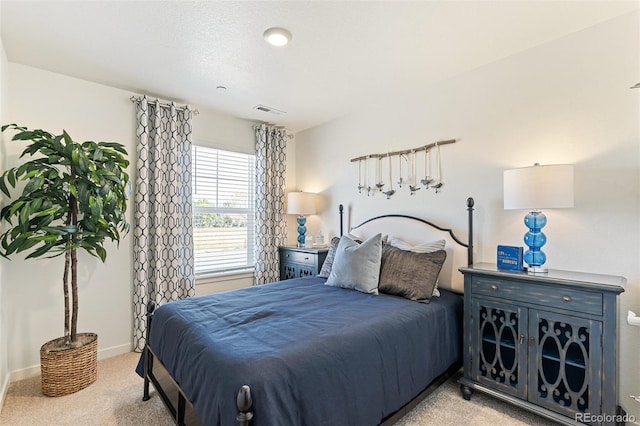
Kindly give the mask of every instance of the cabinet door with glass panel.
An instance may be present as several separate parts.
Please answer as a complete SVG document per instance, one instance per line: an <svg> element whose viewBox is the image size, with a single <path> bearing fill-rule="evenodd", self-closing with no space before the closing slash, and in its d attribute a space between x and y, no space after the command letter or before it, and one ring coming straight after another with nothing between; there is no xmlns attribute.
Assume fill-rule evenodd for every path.
<svg viewBox="0 0 640 426"><path fill-rule="evenodd" d="M478 349L473 359L473 375L476 381L489 385L511 395L522 398L526 398L527 384L527 353L525 341L525 337L527 330L527 309L481 298L473 298L473 324L476 324L473 331L474 347Z"/></svg>
<svg viewBox="0 0 640 426"><path fill-rule="evenodd" d="M601 348L602 322L583 318L537 310L529 310L529 334L530 344L533 348L529 361L529 401L571 417L576 413L588 413L599 416L601 409L601 378L602 352Z"/></svg>

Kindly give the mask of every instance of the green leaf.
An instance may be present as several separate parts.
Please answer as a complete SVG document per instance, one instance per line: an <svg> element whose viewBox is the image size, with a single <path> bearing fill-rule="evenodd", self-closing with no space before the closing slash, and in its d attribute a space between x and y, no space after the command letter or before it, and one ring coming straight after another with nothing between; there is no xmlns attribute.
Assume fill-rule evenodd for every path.
<svg viewBox="0 0 640 426"><path fill-rule="evenodd" d="M25 243L25 239L23 238L17 238L12 241L9 245L6 250L6 254L8 255L13 253L17 250Z"/></svg>
<svg viewBox="0 0 640 426"><path fill-rule="evenodd" d="M30 212L29 208L25 206L25 208L21 209L19 213L19 225L22 232L27 232L28 230L29 222L29 218Z"/></svg>
<svg viewBox="0 0 640 426"><path fill-rule="evenodd" d="M27 250L34 246L40 242L36 239L28 239L22 243L19 247L16 252L19 253Z"/></svg>
<svg viewBox="0 0 640 426"><path fill-rule="evenodd" d="M57 135L52 141L52 145L57 153L64 153L64 148L61 142L62 138L63 138L62 135Z"/></svg>
<svg viewBox="0 0 640 426"><path fill-rule="evenodd" d="M16 178L13 169L11 169L6 172L9 184L13 187L15 187L16 182Z"/></svg>
<svg viewBox="0 0 640 426"><path fill-rule="evenodd" d="M103 158L103 153L101 149L100 148L96 148L93 154L93 159L94 161L98 161Z"/></svg>
<svg viewBox="0 0 640 426"><path fill-rule="evenodd" d="M77 150L73 149L71 151L71 158L72 164L77 166L78 164L79 153Z"/></svg>
<svg viewBox="0 0 640 426"><path fill-rule="evenodd" d="M44 183L44 177L42 176L36 176L30 180L25 187L23 191L23 195L26 196L30 194L36 190L41 189Z"/></svg>
<svg viewBox="0 0 640 426"><path fill-rule="evenodd" d="M56 206L54 207L35 213L34 217L39 217L46 216L52 214L56 212L61 208L57 206Z"/></svg>
<svg viewBox="0 0 640 426"><path fill-rule="evenodd" d="M103 262L105 262L107 255L106 250L101 246L96 246L95 249L98 256L101 260Z"/></svg>
<svg viewBox="0 0 640 426"><path fill-rule="evenodd" d="M10 208L9 215L12 216L16 214L16 212L26 203L22 200L18 200L14 202L9 206Z"/></svg>
<svg viewBox="0 0 640 426"><path fill-rule="evenodd" d="M37 211L41 210L41 208L43 203L43 199L41 198L37 198L33 200L32 200L30 204L32 209L37 212Z"/></svg>
<svg viewBox="0 0 640 426"><path fill-rule="evenodd" d="M53 242L58 241L56 240L60 237L57 235L43 235L41 236L34 237L31 239L38 241Z"/></svg>
<svg viewBox="0 0 640 426"><path fill-rule="evenodd" d="M10 197L10 194L7 187L5 183L5 177L8 172L7 170L0 179L0 190L8 197Z"/></svg>
<svg viewBox="0 0 640 426"><path fill-rule="evenodd" d="M26 257L27 259L30 258L34 258L39 257L49 252L50 250L54 248L54 246L50 244L46 243L43 244L43 245L35 250Z"/></svg>
<svg viewBox="0 0 640 426"><path fill-rule="evenodd" d="M38 136L32 131L23 131L18 133L11 139L14 140L31 140Z"/></svg>
<svg viewBox="0 0 640 426"><path fill-rule="evenodd" d="M62 136L64 139L66 144L69 145L73 145L74 143L71 137L70 136L66 131L67 130L63 130L63 134Z"/></svg>

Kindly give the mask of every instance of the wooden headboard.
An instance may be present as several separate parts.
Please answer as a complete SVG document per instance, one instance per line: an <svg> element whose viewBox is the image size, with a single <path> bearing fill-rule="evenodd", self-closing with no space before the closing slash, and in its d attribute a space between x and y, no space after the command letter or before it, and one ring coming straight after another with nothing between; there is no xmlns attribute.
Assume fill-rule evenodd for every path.
<svg viewBox="0 0 640 426"><path fill-rule="evenodd" d="M430 241L445 240L447 256L439 277L439 287L459 293L463 293L464 287L462 274L457 270L461 267L465 267L473 264L473 214L474 200L470 196L467 200L468 222L468 232L466 241L461 239L449 228L443 227L421 218L400 214L391 214L374 217L350 228L350 233L360 238L365 239L378 233L395 237L413 245ZM340 216L340 231L343 235L343 218L344 210L341 204L339 208Z"/></svg>

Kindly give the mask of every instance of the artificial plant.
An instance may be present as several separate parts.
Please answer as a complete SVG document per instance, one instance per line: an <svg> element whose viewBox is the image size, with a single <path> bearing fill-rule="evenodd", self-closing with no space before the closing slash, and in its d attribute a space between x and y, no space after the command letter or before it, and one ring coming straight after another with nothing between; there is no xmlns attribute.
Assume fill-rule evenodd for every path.
<svg viewBox="0 0 640 426"><path fill-rule="evenodd" d="M2 127L2 133L7 129L18 131L11 140L31 142L22 153L20 159L28 155L31 159L5 171L0 178L0 190L11 199L11 190L24 184L21 194L0 210L0 219L9 223L8 229L0 236L0 255L7 257L17 253L28 252L26 258L51 257L64 255L63 287L65 316L64 337L60 350L81 345L77 338L78 304L77 271L77 249L82 249L104 262L107 256L104 244L106 240L117 241L130 229L125 217L129 177L125 170L128 165L127 152L122 144L111 142L74 142L66 131L59 135L53 135L43 130L30 130L11 123Z"/></svg>

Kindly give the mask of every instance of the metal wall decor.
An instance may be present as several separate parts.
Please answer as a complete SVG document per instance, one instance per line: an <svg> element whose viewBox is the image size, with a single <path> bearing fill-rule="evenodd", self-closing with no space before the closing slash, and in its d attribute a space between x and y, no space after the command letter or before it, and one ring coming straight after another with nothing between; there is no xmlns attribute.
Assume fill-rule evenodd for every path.
<svg viewBox="0 0 640 426"><path fill-rule="evenodd" d="M410 195L414 195L416 191L421 189L417 184L416 179L417 181L416 174L416 168L417 154L415 150L411 150L411 155L409 160L410 162L410 170L411 168L410 177L410 186L409 184ZM425 154L425 159L428 151L426 149Z"/></svg>
<svg viewBox="0 0 640 426"><path fill-rule="evenodd" d="M383 192L384 195L386 195L387 199L390 199L392 195L394 195L395 191L393 188L392 174L391 155L388 155L388 163L389 183L389 188L388 190Z"/></svg>
<svg viewBox="0 0 640 426"><path fill-rule="evenodd" d="M440 146L455 143L455 139L436 142L412 149L390 152L382 154L373 154L352 158L350 162L358 162L358 183L357 188L359 193L363 193L363 188L368 196L374 196L376 192L384 194L388 200L396 193L393 186L392 156L398 156L398 178L397 185L401 190L404 186L408 186L410 195L414 195L417 191L421 189L420 184L426 189L433 189L436 194L440 193L444 184L442 177L442 170ZM423 152L424 178L418 179L419 152ZM435 149L435 176L431 175L431 149ZM375 179L370 182L369 167L370 162L376 162L370 166L375 168ZM387 168L388 176L387 184L382 179L385 163ZM403 168L403 162L407 164ZM388 161L384 162L385 157Z"/></svg>

